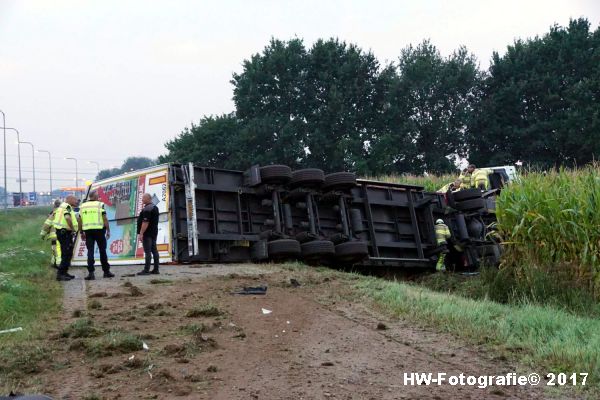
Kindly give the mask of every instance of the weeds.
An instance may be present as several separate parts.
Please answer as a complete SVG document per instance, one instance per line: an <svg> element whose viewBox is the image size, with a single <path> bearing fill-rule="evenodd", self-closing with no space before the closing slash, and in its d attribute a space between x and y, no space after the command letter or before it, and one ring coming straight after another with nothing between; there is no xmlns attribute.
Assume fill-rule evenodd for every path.
<svg viewBox="0 0 600 400"><path fill-rule="evenodd" d="M191 324L185 325L180 327L180 330L185 333L190 334L203 333L208 332L213 329L203 323L199 324Z"/></svg>
<svg viewBox="0 0 600 400"><path fill-rule="evenodd" d="M0 352L0 357L3 361L0 365L0 375L5 376L21 376L25 374L34 374L40 372L44 369L44 365L50 362L52 355L50 350L43 346L18 344L10 347L3 347Z"/></svg>
<svg viewBox="0 0 600 400"><path fill-rule="evenodd" d="M186 313L186 317L193 318L205 316L203 317L213 317L220 316L225 313L219 309L215 305L208 303L203 305L196 307L190 310Z"/></svg>
<svg viewBox="0 0 600 400"><path fill-rule="evenodd" d="M85 319L80 319L72 323L62 330L61 336L65 338L86 338L99 336L102 332L102 330L94 326L92 321L87 318L83 318Z"/></svg>
<svg viewBox="0 0 600 400"><path fill-rule="evenodd" d="M91 300L88 304L88 308L96 310L97 309L101 309L102 307L101 303L98 300L94 299L95 300Z"/></svg>
<svg viewBox="0 0 600 400"><path fill-rule="evenodd" d="M135 351L142 350L142 341L139 336L124 331L114 330L93 341L87 343L86 347L88 355L96 357L102 357L111 356L117 354L123 354Z"/></svg>
<svg viewBox="0 0 600 400"><path fill-rule="evenodd" d="M173 281L168 279L152 279L148 282L150 282L150 284L154 284L158 285L162 284L167 285L173 284Z"/></svg>

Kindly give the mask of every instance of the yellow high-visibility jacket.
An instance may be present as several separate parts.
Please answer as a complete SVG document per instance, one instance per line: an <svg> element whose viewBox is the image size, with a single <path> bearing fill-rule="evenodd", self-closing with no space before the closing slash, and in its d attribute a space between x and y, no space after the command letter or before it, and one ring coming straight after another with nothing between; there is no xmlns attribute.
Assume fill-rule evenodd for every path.
<svg viewBox="0 0 600 400"><path fill-rule="evenodd" d="M447 243L447 239L451 238L451 233L447 225L443 224L436 224L435 226L435 230L436 240L438 245L446 244Z"/></svg>
<svg viewBox="0 0 600 400"><path fill-rule="evenodd" d="M479 188L481 185L486 191L489 187L489 177L491 170L484 168L480 168L482 169L477 169L473 172L471 180L471 186L474 188Z"/></svg>

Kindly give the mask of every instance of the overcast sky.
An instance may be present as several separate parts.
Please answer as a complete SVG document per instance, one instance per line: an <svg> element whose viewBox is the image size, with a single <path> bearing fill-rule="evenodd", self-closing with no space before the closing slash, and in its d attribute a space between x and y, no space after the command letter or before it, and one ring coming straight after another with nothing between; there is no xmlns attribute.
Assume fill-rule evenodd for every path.
<svg viewBox="0 0 600 400"><path fill-rule="evenodd" d="M7 126L19 129L22 141L32 141L36 147L52 152L54 187L72 184L74 180L74 161L64 161L64 157L79 158L80 177L91 178L97 168L87 161L98 161L102 169L120 165L124 158L133 155L156 157L164 152L164 143L204 115L233 112L231 74L240 71L242 60L263 49L271 37L283 39L302 37L307 47L319 38L337 37L370 50L383 62L395 60L403 47L430 38L445 56L460 45L464 45L478 57L482 68L487 68L492 51L502 52L516 38L525 38L545 33L553 23L566 25L570 18L587 17L596 29L600 18L599 0L491 1L482 0L362 1L247 1L55 0L0 0L0 109L6 113ZM16 135L7 131L8 189L18 191ZM36 156L37 190L48 190L48 161L46 153ZM21 146L23 177L29 179L23 190L31 190L31 148Z"/></svg>

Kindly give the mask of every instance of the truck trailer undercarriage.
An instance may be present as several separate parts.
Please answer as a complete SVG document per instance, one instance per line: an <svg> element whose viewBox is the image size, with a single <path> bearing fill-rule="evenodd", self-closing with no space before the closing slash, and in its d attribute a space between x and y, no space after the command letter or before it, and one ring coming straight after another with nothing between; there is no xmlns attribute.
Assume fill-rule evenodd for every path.
<svg viewBox="0 0 600 400"><path fill-rule="evenodd" d="M378 266L433 269L441 252L450 252L445 261L448 269L473 269L483 264L498 265L501 247L494 239L493 230L495 225L494 202L495 190L484 192L475 189L443 194L426 192L423 187L358 179L353 173L342 172L326 175L319 169L292 170L285 165L253 166L245 172L178 164L171 164L169 168L173 240L172 247L173 260L179 262L236 262L299 259L312 264L374 267ZM443 219L450 229L453 236L446 247L436 245L434 226L436 219Z"/></svg>

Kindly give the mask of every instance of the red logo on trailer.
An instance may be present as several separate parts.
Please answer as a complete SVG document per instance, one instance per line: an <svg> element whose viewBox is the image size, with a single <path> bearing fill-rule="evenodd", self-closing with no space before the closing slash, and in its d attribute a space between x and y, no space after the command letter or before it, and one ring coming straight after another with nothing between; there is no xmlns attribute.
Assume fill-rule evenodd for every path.
<svg viewBox="0 0 600 400"><path fill-rule="evenodd" d="M123 251L124 246L123 244L123 240L119 239L114 241L113 241L110 246L110 250L112 254L121 254Z"/></svg>

